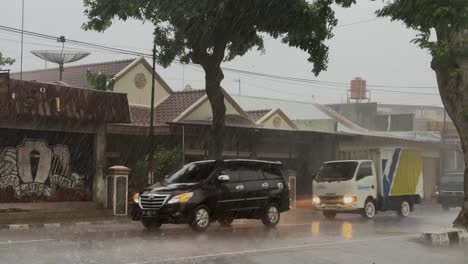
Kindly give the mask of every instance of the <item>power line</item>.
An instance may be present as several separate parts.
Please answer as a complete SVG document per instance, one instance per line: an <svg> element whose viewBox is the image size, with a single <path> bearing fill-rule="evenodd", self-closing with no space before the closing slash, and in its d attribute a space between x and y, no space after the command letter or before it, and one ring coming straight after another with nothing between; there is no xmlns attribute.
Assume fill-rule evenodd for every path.
<svg viewBox="0 0 468 264"><path fill-rule="evenodd" d="M339 87L342 89L349 87L349 83L316 80L301 78L270 74L235 69L223 67L221 68L224 70L244 75L284 81L299 83L304 83L334 87ZM132 51L103 45L68 39L67 42L74 45L91 47L97 49L126 55L139 56L147 58L151 58L151 54ZM30 31L22 30L4 26L0 26L0 30L15 33L21 33L30 36L44 39L52 41L56 41L57 37ZM391 86L387 85L367 84L368 87L390 88L413 89L433 89L438 87L420 86ZM399 93L425 95L436 95L438 94L422 93L418 93L403 91L399 91L380 89L371 89L380 92ZM200 66L196 64L190 64L199 68ZM176 61L180 63L177 59Z"/></svg>

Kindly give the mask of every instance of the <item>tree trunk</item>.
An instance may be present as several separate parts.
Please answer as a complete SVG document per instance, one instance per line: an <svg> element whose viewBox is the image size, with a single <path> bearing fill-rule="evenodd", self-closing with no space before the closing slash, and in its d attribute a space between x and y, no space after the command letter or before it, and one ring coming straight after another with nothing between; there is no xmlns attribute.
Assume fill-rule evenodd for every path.
<svg viewBox="0 0 468 264"><path fill-rule="evenodd" d="M211 159L222 159L223 146L224 141L225 119L226 108L224 102L224 95L221 86L221 81L225 78L219 63L213 63L216 65L203 65L205 73L206 87L206 91L212 110L212 115L213 117L210 138L208 144L208 157Z"/></svg>
<svg viewBox="0 0 468 264"><path fill-rule="evenodd" d="M463 61L455 60L448 64L433 61L433 68L436 72L439 90L442 101L448 114L451 118L459 134L464 155L464 162L465 166L464 175L464 191L465 195L463 208L453 223L454 226L459 227L468 228L468 143L468 58Z"/></svg>
<svg viewBox="0 0 468 264"><path fill-rule="evenodd" d="M457 227L468 228L468 59L461 68L460 77L461 77L458 81L459 87L459 91L463 92L463 100L462 107L458 109L458 117L456 123L457 129L460 136L464 157L465 170L464 171L464 194L465 192L464 204L461 211L453 223L453 225Z"/></svg>

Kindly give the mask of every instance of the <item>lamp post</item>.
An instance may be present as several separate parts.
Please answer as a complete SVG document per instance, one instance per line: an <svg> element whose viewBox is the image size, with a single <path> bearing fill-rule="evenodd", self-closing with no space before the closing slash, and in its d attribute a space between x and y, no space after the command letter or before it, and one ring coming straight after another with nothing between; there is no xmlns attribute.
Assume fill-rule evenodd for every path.
<svg viewBox="0 0 468 264"><path fill-rule="evenodd" d="M155 75L156 53L156 44L153 45L152 62L152 67L153 67L152 71L151 94L150 120L149 135L149 143L150 149L148 163L148 183L153 185L154 181L154 111L155 89Z"/></svg>

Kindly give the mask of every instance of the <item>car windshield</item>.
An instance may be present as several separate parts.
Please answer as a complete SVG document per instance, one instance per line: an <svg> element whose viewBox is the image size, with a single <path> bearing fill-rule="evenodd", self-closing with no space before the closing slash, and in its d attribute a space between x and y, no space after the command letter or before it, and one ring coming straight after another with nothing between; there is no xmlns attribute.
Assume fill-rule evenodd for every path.
<svg viewBox="0 0 468 264"><path fill-rule="evenodd" d="M202 181L208 178L212 171L215 164L211 163L194 163L188 164L184 166L180 169L171 175L166 178L164 182L168 184L179 183L197 183Z"/></svg>
<svg viewBox="0 0 468 264"><path fill-rule="evenodd" d="M340 162L324 163L317 174L316 181L346 181L352 179L358 163L353 161L351 162Z"/></svg>
<svg viewBox="0 0 468 264"><path fill-rule="evenodd" d="M446 175L441 178L441 183L442 185L447 184L463 184L464 180L463 179L464 175L461 173L457 174L452 174Z"/></svg>

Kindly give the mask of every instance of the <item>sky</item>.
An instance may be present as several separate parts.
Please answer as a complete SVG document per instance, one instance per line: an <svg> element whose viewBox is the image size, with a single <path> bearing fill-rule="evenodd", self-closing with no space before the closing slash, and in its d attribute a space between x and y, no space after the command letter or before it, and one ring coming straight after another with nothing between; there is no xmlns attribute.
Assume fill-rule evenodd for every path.
<svg viewBox="0 0 468 264"><path fill-rule="evenodd" d="M371 85L380 85L386 87L368 87L371 91L371 101L381 103L390 103L420 105L442 105L436 86L435 74L430 67L431 56L425 51L410 42L418 33L407 28L399 22L392 22L388 19L376 18L375 11L384 6L382 1L362 1L350 8L334 8L339 21L338 27L334 29L334 38L327 42L330 48L328 70L316 77L312 72L312 64L307 62L308 54L302 51L283 44L278 40L265 38L265 53L263 54L254 49L245 55L223 64L223 67L268 74L322 81L348 83L356 77L361 77ZM25 30L56 36L64 35L66 38L147 53L151 53L153 28L151 24L135 21L117 22L109 29L103 33L82 30L81 25L87 20L83 13L84 8L81 0L25 0ZM329 86L262 78L225 71L225 78L221 85L230 93L243 95L285 99L326 104L346 102L348 86ZM155 69L169 84L173 90L180 90L187 85L197 89L204 88L204 74L201 68L194 65L183 65L174 63L166 69L158 65ZM24 45L23 70L43 69L46 65L44 61L31 54L30 50L57 50L61 47L57 42L25 36ZM20 35L0 30L0 50L4 55L17 59L16 63L9 68L13 71L20 71ZM0 19L0 25L21 28L21 0L1 0L2 12ZM82 64L131 58L132 56L112 53L66 44L66 49L91 51L91 55L75 64ZM46 67L54 67L49 63Z"/></svg>

